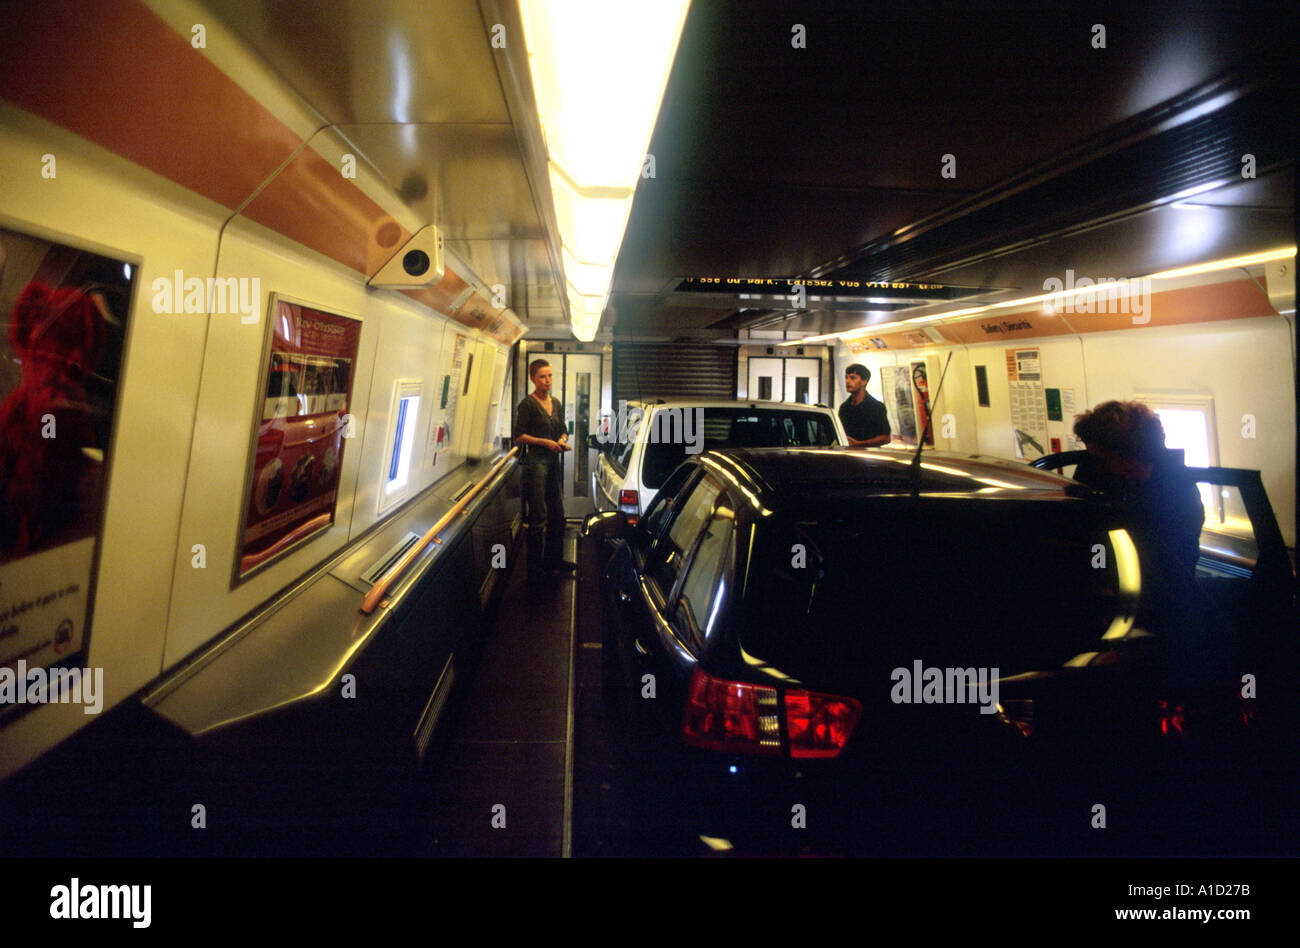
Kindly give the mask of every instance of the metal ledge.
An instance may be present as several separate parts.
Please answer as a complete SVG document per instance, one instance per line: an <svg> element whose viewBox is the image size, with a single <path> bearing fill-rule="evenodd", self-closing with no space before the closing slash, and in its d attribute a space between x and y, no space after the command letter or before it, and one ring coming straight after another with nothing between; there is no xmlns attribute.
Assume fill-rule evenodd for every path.
<svg viewBox="0 0 1300 948"><path fill-rule="evenodd" d="M515 462L507 463L460 517L444 529L442 544L430 544L388 593L390 605L367 616L360 611L361 598L370 587L359 578L371 563L408 531L423 533L454 505L453 495L492 464L467 464L434 485L402 511L219 638L186 665L159 680L142 698L144 705L194 737L316 697L331 686L397 610L410 593L442 558L441 553L468 534L478 516L513 473Z"/></svg>

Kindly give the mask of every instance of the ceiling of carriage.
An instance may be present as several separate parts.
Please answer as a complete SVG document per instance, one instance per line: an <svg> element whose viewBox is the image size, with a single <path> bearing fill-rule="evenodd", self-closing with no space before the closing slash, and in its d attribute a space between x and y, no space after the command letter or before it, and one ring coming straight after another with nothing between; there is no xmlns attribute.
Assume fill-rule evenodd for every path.
<svg viewBox="0 0 1300 948"><path fill-rule="evenodd" d="M1023 296L1066 272L1120 278L1293 243L1295 83L1277 27L1285 19L1281 6L1203 8L1170 3L1015 6L1006 3L912 4L775 3L722 0L692 5L651 146L657 176L640 184L613 281L617 335L729 335L744 327L827 333L899 318L896 311L922 302L811 301L799 312L785 300L681 292L681 278L809 277L834 280L931 282L992 290L980 299ZM1257 178L1242 181L1242 154L1254 154ZM1105 49L1094 46L1097 23L1105 28ZM803 49L792 42L797 24L803 25Z"/></svg>
<svg viewBox="0 0 1300 948"><path fill-rule="evenodd" d="M700 292L699 279L790 277L940 283L996 295L1041 290L1045 279L1065 272L1121 277L1287 244L1293 240L1294 106L1281 4L1209 9L1177 3L1044 5L693 0L650 146L655 172L638 186L601 331L617 338L732 338L743 327L825 333L898 317L896 311L932 301L813 301L797 312L775 297L743 299L737 291ZM533 337L565 337L549 190L522 44L494 51L488 33L495 22L517 37L519 15L515 0L205 0L210 7L360 152L419 217L442 228L449 246L486 284L502 283ZM1257 178L1241 179L1241 154L1254 154Z"/></svg>
<svg viewBox="0 0 1300 948"><path fill-rule="evenodd" d="M546 214L551 196L539 158L540 138L521 42L511 45L509 37L520 37L516 4L462 0L205 0L206 5L272 66L296 92L357 149L420 219L438 225L447 245L485 284L506 286L508 304L535 331L567 334L568 322L548 247ZM488 32L499 21L506 27L506 48L493 49Z"/></svg>

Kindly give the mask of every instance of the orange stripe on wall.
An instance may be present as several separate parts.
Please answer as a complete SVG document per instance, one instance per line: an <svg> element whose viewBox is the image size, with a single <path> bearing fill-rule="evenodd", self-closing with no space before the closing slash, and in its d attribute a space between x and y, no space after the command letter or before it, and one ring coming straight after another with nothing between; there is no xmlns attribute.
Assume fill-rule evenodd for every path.
<svg viewBox="0 0 1300 948"><path fill-rule="evenodd" d="M1118 308L1124 304L1101 299L1093 303L1094 308L1106 307L1116 311L1104 313L1063 312L1059 315L1046 314L1040 306L1011 313L987 314L957 322L936 326L946 339L958 344L972 344L1106 331L1127 330L1279 315L1262 287L1251 278L1154 292L1136 304L1130 299L1127 314ZM852 352L916 348L944 345L919 339L915 333L883 332L874 337L858 337L845 343ZM886 344L882 347L871 344L870 338L878 338ZM1074 305L1083 305L1085 301L1079 297Z"/></svg>
<svg viewBox="0 0 1300 948"><path fill-rule="evenodd" d="M945 336L963 344L969 344L1070 334L1073 323L1067 324L1059 317L1044 313L1041 308L1011 313L989 313L957 323L940 325L939 329Z"/></svg>
<svg viewBox="0 0 1300 948"><path fill-rule="evenodd" d="M1252 279L1244 278L1231 281L1206 284L1151 293L1148 307L1140 314L1064 314L1064 318L1079 332L1089 332L1173 325L1277 315L1264 289Z"/></svg>
<svg viewBox="0 0 1300 948"><path fill-rule="evenodd" d="M468 284L453 271L446 270L442 279L439 283L430 286L401 290L405 295L430 308L442 313L450 315L454 301L468 288Z"/></svg>
<svg viewBox="0 0 1300 948"><path fill-rule="evenodd" d="M135 0L40 0L23 5L22 15L0 28L0 97L69 130L233 210L300 144L300 139L156 15Z"/></svg>
<svg viewBox="0 0 1300 948"><path fill-rule="evenodd" d="M243 210L246 216L369 277L379 270L412 235L385 212L337 168L308 146Z"/></svg>
<svg viewBox="0 0 1300 948"><path fill-rule="evenodd" d="M301 138L138 0L36 0L0 28L0 97L232 210L240 206L302 143ZM412 236L338 169L307 147L243 210L247 218L370 277ZM438 285L406 291L408 296L432 310L511 342L522 333L520 326L483 319L467 305L463 314L450 314L451 303L468 285L450 270ZM34 183L42 169L31 169Z"/></svg>

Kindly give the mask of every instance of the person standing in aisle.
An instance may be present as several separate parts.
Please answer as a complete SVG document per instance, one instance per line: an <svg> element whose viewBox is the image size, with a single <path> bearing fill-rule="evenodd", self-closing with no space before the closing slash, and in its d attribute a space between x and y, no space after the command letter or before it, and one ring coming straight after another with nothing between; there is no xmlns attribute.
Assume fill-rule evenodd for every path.
<svg viewBox="0 0 1300 948"><path fill-rule="evenodd" d="M576 565L561 559L565 520L561 479L562 471L561 455L570 449L561 401L551 396L553 372L547 360L537 359L529 364L529 376L535 390L523 399L517 408L513 434L523 456L521 466L521 490L525 514L529 582L535 585L544 582L548 572L573 572Z"/></svg>
<svg viewBox="0 0 1300 948"><path fill-rule="evenodd" d="M885 406L866 392L866 386L872 374L864 365L854 363L848 366L845 371L846 388L849 396L840 406L838 412L850 445L856 447L867 447L884 445L891 441L891 431Z"/></svg>

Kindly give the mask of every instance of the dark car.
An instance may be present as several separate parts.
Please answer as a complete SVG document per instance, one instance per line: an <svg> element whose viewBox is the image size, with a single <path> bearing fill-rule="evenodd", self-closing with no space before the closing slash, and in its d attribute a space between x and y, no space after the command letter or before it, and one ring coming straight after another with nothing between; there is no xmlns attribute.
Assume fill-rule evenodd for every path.
<svg viewBox="0 0 1300 948"><path fill-rule="evenodd" d="M1006 713L997 696L1001 678L1064 666L1072 657L1133 636L1138 592L1136 552L1108 505L1081 484L1013 462L930 452L918 463L902 452L831 449L764 449L706 453L678 467L635 527L613 512L590 517L583 534L617 544L604 573L604 684L626 747L627 786L650 810L655 833L692 835L716 846L807 847L830 852L980 853L1007 833L1019 782L1016 764L1024 726Z"/></svg>

